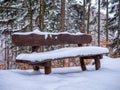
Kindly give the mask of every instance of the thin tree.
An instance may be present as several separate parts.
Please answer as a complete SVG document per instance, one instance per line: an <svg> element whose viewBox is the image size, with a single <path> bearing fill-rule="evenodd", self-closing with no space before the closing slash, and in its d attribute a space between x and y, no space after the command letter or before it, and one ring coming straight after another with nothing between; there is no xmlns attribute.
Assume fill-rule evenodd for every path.
<svg viewBox="0 0 120 90"><path fill-rule="evenodd" d="M100 0L98 0L98 46L100 46Z"/></svg>
<svg viewBox="0 0 120 90"><path fill-rule="evenodd" d="M82 22L82 26L80 28L80 32L85 33L85 17L86 9L85 8L86 2L87 1L83 0L83 9Z"/></svg>
<svg viewBox="0 0 120 90"><path fill-rule="evenodd" d="M29 0L29 4L30 6L29 10L30 18L30 31L34 30L33 29L33 18L32 5L32 0Z"/></svg>
<svg viewBox="0 0 120 90"><path fill-rule="evenodd" d="M119 17L118 22L118 36L117 45L117 49L119 49L120 47L119 48L120 42L120 0L119 0L119 4L118 7L119 5L118 10L118 19Z"/></svg>
<svg viewBox="0 0 120 90"><path fill-rule="evenodd" d="M106 0L106 42L108 42L108 0Z"/></svg>
<svg viewBox="0 0 120 90"><path fill-rule="evenodd" d="M40 0L40 19L39 17L40 29L42 31L44 31L44 20L45 8L45 1L44 0Z"/></svg>
<svg viewBox="0 0 120 90"><path fill-rule="evenodd" d="M88 16L87 20L88 18L87 23L87 33L89 33L89 28L90 16L90 10L91 4L91 0L89 0L88 11Z"/></svg>
<svg viewBox="0 0 120 90"><path fill-rule="evenodd" d="M64 30L64 26L65 20L64 22L65 14L65 0L61 0L61 30L59 31L63 32Z"/></svg>

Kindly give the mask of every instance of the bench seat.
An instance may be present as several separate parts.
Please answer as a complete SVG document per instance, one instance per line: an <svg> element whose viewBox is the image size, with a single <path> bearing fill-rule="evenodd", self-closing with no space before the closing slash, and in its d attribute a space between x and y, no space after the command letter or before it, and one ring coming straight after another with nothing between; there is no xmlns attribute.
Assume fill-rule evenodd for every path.
<svg viewBox="0 0 120 90"><path fill-rule="evenodd" d="M25 53L19 54L16 58L17 61L21 60L25 61L38 62L42 62L60 59L64 58L75 57L81 57L90 56L104 54L108 53L109 51L107 48L94 46L89 46L85 47L68 47L55 50L45 52L41 52L37 53L38 52L29 53Z"/></svg>

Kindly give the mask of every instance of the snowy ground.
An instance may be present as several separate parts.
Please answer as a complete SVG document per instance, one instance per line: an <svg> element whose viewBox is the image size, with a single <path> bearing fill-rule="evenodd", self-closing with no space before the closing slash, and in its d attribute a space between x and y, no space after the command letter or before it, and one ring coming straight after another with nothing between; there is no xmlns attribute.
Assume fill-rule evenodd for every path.
<svg viewBox="0 0 120 90"><path fill-rule="evenodd" d="M31 70L0 70L0 90L120 90L120 58L114 59L107 57L103 56L105 57L101 60L101 69L96 71L93 69L95 69L94 66L91 65L87 66L88 70L83 72L84 71L81 71L80 67L60 68L54 69L52 69L52 73L48 75L44 75L42 70L38 73L36 73Z"/></svg>

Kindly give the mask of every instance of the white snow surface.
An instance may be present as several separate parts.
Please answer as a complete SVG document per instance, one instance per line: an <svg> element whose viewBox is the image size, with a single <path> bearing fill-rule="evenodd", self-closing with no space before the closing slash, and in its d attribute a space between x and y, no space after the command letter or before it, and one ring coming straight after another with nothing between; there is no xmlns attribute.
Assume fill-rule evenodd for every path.
<svg viewBox="0 0 120 90"><path fill-rule="evenodd" d="M115 59L104 56L102 60L101 61L101 67L99 70L95 70L95 69L94 65L88 65L87 67L87 71L82 71L80 67L70 67L58 68L54 68L52 69L52 73L48 75L45 75L43 69L42 69L38 72L33 72L33 70L0 70L0 90L120 90L120 58L117 58Z"/></svg>
<svg viewBox="0 0 120 90"><path fill-rule="evenodd" d="M37 61L42 61L46 60L59 58L66 57L75 57L80 55L81 56L86 56L90 55L103 54L110 52L109 51L107 48L94 46L89 46L85 47L71 47L63 48L55 50L45 52L41 52L37 53L36 52L30 53L24 53L20 54L15 58L19 60L23 60L34 61L32 62Z"/></svg>
<svg viewBox="0 0 120 90"><path fill-rule="evenodd" d="M52 34L52 35L65 34L77 35L81 35L85 33L81 33L79 32L75 33L63 32L56 33L48 32L42 32L38 29L36 29L31 32L17 32L13 34L20 35L28 35L32 34L45 35Z"/></svg>

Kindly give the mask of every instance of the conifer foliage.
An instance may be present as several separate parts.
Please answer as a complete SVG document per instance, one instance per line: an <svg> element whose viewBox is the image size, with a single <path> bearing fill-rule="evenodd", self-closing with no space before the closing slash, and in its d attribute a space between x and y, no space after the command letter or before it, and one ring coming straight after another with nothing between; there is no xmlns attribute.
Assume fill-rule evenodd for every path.
<svg viewBox="0 0 120 90"><path fill-rule="evenodd" d="M95 45L101 45L103 43L107 43L113 50L116 57L120 56L120 0L94 0L95 1L93 4L93 0L4 0L0 0L0 48L4 48L5 60L9 66L9 61L12 60L12 54L15 49L12 44L11 38L11 34L15 32L24 32L31 31L37 28L42 31L51 32L56 32L65 31L74 33L78 32L91 33L93 37L93 41ZM26 47L28 48L24 50L26 51L24 52L28 52L27 50L31 48ZM21 52L18 48L18 53ZM105 13L101 11L105 11L107 13ZM99 3L98 5L98 1L100 1Z"/></svg>

